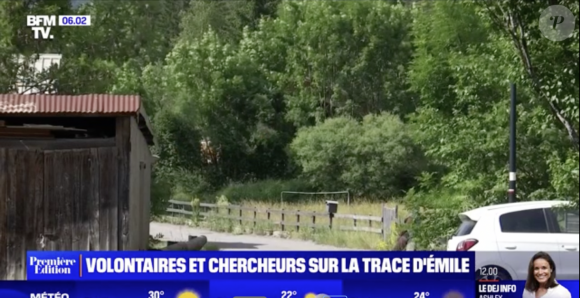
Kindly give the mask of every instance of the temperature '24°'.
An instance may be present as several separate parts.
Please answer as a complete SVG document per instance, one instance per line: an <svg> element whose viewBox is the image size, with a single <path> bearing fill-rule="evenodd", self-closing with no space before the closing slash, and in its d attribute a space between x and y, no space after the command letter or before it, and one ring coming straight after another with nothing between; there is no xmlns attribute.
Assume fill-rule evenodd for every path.
<svg viewBox="0 0 580 298"><path fill-rule="evenodd" d="M425 298L429 297L430 293L428 292L414 292L413 297L414 298Z"/></svg>
<svg viewBox="0 0 580 298"><path fill-rule="evenodd" d="M297 295L297 291L282 291L281 294L281 298L291 298Z"/></svg>
<svg viewBox="0 0 580 298"><path fill-rule="evenodd" d="M148 294L148 298L162 298L164 295L165 294L164 291L149 291Z"/></svg>

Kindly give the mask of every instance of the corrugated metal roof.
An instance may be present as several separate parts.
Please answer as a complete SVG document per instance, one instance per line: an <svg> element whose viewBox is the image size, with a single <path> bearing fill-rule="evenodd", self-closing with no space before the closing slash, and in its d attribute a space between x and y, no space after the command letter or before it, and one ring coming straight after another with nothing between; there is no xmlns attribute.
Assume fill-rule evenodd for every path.
<svg viewBox="0 0 580 298"><path fill-rule="evenodd" d="M153 137L148 118L142 106L140 97L135 95L115 95L99 94L77 95L63 95L41 94L29 95L7 94L0 94L0 115L5 114L20 115L25 114L52 115L56 116L61 115L82 115L86 114L105 115L131 115L138 116L140 124L140 129L149 144L153 145Z"/></svg>
<svg viewBox="0 0 580 298"><path fill-rule="evenodd" d="M141 101L139 96L129 95L100 95L96 94L84 95L50 95L46 94L30 95L4 94L0 94L0 114L110 114L139 113L141 109Z"/></svg>

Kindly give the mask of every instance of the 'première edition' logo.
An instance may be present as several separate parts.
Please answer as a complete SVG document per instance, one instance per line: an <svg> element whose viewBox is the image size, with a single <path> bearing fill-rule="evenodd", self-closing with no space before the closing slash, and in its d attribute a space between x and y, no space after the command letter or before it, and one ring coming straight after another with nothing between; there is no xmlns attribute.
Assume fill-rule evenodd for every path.
<svg viewBox="0 0 580 298"><path fill-rule="evenodd" d="M72 259L67 259L59 257L55 258L47 259L39 259L35 257L30 257L30 264L34 269L34 274L39 275L71 275L71 267L75 266L78 260Z"/></svg>

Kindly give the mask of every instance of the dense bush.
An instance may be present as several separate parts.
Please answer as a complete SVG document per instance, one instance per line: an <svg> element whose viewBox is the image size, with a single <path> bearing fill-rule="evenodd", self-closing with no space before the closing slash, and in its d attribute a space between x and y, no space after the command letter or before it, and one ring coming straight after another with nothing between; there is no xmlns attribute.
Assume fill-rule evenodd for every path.
<svg viewBox="0 0 580 298"><path fill-rule="evenodd" d="M171 198L172 192L172 187L169 181L165 177L160 175L154 170L152 174L151 197L151 216L157 216L162 215L165 213L169 199Z"/></svg>
<svg viewBox="0 0 580 298"><path fill-rule="evenodd" d="M352 118L340 117L330 119L319 125L302 129L298 133L291 146L297 162L302 168L303 174L313 185L330 190L348 189L357 195L366 197L379 196L384 198L401 196L403 191L413 186L414 179L425 167L426 163L421 153L413 142L407 126L395 115L385 113L378 115L368 115L360 122Z"/></svg>

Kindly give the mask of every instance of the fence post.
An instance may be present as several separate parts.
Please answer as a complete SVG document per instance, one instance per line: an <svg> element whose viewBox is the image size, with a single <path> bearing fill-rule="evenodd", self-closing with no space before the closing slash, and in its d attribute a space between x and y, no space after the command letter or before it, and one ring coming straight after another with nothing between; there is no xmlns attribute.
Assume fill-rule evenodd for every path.
<svg viewBox="0 0 580 298"><path fill-rule="evenodd" d="M382 223L383 225L382 230L383 235L383 239L385 242L390 235L391 231L391 220L392 222L390 211L387 207L385 203L382 206Z"/></svg>
<svg viewBox="0 0 580 298"><path fill-rule="evenodd" d="M283 208L281 211L281 230L284 231L285 231L285 213Z"/></svg>
<svg viewBox="0 0 580 298"><path fill-rule="evenodd" d="M257 209L258 208L254 207L253 214L253 224L254 228L256 227L257 223Z"/></svg>
<svg viewBox="0 0 580 298"><path fill-rule="evenodd" d="M329 213L329 228L332 229L333 223L334 214L333 213Z"/></svg>
<svg viewBox="0 0 580 298"><path fill-rule="evenodd" d="M300 210L297 210L296 216L296 220L297 224L296 227L296 231L299 232L300 230Z"/></svg>
<svg viewBox="0 0 580 298"><path fill-rule="evenodd" d="M242 225L243 225L243 210L240 206L239 213L239 224Z"/></svg>
<svg viewBox="0 0 580 298"><path fill-rule="evenodd" d="M196 199L195 199L191 201L192 215L192 219L194 222L198 222L200 219L200 212L201 214L200 207L200 201ZM185 205L183 205L183 209L185 210Z"/></svg>

